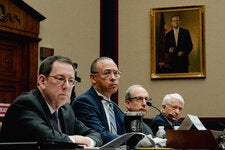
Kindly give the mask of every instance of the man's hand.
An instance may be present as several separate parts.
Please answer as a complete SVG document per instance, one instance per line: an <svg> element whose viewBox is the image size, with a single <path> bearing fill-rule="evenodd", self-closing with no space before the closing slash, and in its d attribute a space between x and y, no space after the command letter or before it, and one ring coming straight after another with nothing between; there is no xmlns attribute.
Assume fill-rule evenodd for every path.
<svg viewBox="0 0 225 150"><path fill-rule="evenodd" d="M173 53L174 51L174 47L170 47L169 50L170 53Z"/></svg>
<svg viewBox="0 0 225 150"><path fill-rule="evenodd" d="M178 51L178 56L183 56L184 52L185 51L180 51L179 53Z"/></svg>
<svg viewBox="0 0 225 150"><path fill-rule="evenodd" d="M75 142L76 143L80 145L83 145L85 147L90 147L91 141L90 142L89 138L83 136L77 135L73 135L75 136L71 136L74 138Z"/></svg>

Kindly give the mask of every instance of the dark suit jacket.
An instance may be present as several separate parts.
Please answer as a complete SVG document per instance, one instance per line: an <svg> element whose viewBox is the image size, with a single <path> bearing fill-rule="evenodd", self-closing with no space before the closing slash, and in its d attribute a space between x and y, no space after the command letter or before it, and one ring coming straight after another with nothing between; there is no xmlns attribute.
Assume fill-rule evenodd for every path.
<svg viewBox="0 0 225 150"><path fill-rule="evenodd" d="M177 47L175 43L174 33L173 29L168 32L165 37L165 45L166 51L169 55L169 62L173 69L173 72L178 72L176 73L183 72L188 72L189 60L188 56L191 51L193 47L193 46L190 34L188 30L180 27L179 32L178 38L178 42ZM174 47L175 49L174 53L173 54L169 53L169 49L170 47ZM179 51L184 51L184 55L183 56L179 56L177 55Z"/></svg>
<svg viewBox="0 0 225 150"><path fill-rule="evenodd" d="M69 135L82 135L87 136L91 138L96 141L97 146L102 146L102 141L99 134L95 131L87 127L75 117L70 105L68 104L63 105L59 110L59 117L61 124L62 132L59 132L54 129L50 121L51 115L50 111L43 97L38 89L35 89L31 91L21 94L10 106L5 116L2 127L1 135L0 137L1 141L17 141L15 142L22 141L53 141L68 142L72 142L68 136Z"/></svg>
<svg viewBox="0 0 225 150"><path fill-rule="evenodd" d="M155 135L158 130L158 126L164 126L164 129L167 130L174 130L174 128L172 127L175 126L180 126L180 122L178 122L178 121L174 123L173 126L172 126L168 121L163 115L162 113L161 113L157 115L152 121L150 126L154 134Z"/></svg>
<svg viewBox="0 0 225 150"><path fill-rule="evenodd" d="M75 98L75 99L71 104L76 116L80 120L87 126L91 128L100 133L104 144L112 140L120 135L125 133L124 126L124 115L122 111L117 107L114 104L114 110L117 127L117 131L118 135L114 134L110 132L108 124L107 119L101 99L96 92L92 86L87 92Z"/></svg>
<svg viewBox="0 0 225 150"><path fill-rule="evenodd" d="M144 121L142 124L142 132L147 135L151 134L153 137L154 135L152 130Z"/></svg>

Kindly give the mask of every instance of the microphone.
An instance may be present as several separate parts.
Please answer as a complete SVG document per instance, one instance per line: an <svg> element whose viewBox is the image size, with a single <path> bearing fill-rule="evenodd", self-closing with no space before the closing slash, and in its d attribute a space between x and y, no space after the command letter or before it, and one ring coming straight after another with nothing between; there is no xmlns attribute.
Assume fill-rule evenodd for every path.
<svg viewBox="0 0 225 150"><path fill-rule="evenodd" d="M117 107L119 111L123 114L125 113L120 109L120 108L115 102L104 99L102 96L98 96L100 100L102 100L112 104L116 107Z"/></svg>
<svg viewBox="0 0 225 150"><path fill-rule="evenodd" d="M174 121L178 121L177 117L176 119L172 114L167 115L169 116L165 116ZM157 107L153 106L151 102L147 102L147 104L149 107L153 107L154 108L158 111L159 111L160 114L161 112ZM163 116L164 116L164 115L163 114Z"/></svg>
<svg viewBox="0 0 225 150"><path fill-rule="evenodd" d="M169 114L168 117L173 120L176 121L178 121L177 117L176 119L172 114Z"/></svg>
<svg viewBox="0 0 225 150"><path fill-rule="evenodd" d="M152 105L152 103L148 101L148 102L145 103L150 107L151 107L155 108L160 114L161 112L156 106Z"/></svg>
<svg viewBox="0 0 225 150"><path fill-rule="evenodd" d="M164 118L167 120L168 123L170 124L170 125L173 130L174 127L170 124L170 122L168 122L169 120L167 120L167 119L170 119L174 121L178 121L179 119L175 118L172 114L169 114L168 116L163 115L162 112L156 107L152 105L152 103L151 102L146 102L146 103L149 107L152 107L155 108L157 111L159 111L160 114L162 114ZM168 118L166 119L166 118Z"/></svg>

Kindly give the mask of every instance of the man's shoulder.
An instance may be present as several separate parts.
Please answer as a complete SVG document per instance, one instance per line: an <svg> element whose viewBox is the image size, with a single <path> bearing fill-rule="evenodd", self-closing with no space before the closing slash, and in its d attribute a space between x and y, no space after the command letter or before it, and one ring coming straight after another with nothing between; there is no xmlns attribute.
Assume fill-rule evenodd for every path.
<svg viewBox="0 0 225 150"><path fill-rule="evenodd" d="M171 36L173 36L173 29L172 29L165 34L166 37Z"/></svg>
<svg viewBox="0 0 225 150"><path fill-rule="evenodd" d="M179 32L189 32L189 30L185 28L181 27L180 26Z"/></svg>
<svg viewBox="0 0 225 150"><path fill-rule="evenodd" d="M97 93L93 93L96 92L90 89L89 90L79 96L75 98L73 102L71 103L72 107L80 107L82 105L89 106L93 107L93 106L97 107L95 106L100 105L102 104Z"/></svg>
<svg viewBox="0 0 225 150"><path fill-rule="evenodd" d="M163 118L162 114L159 114L157 115L153 118L152 123L159 121L163 121L164 120L164 116Z"/></svg>
<svg viewBox="0 0 225 150"><path fill-rule="evenodd" d="M23 103L21 102L28 103L33 103L36 101L33 99L37 99L34 93L36 93L36 90L35 89L33 90L26 92L21 93L13 102L12 104L17 103Z"/></svg>
<svg viewBox="0 0 225 150"><path fill-rule="evenodd" d="M93 101L91 100L96 99L98 98L98 96L95 90L91 87L91 88L84 93L78 96L74 99L74 102L81 101L91 101L89 100Z"/></svg>

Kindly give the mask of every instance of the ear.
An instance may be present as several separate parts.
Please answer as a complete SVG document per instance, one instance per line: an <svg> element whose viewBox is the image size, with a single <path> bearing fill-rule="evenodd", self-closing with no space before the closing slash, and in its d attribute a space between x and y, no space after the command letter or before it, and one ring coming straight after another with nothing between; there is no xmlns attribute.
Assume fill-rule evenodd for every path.
<svg viewBox="0 0 225 150"><path fill-rule="evenodd" d="M162 105L162 109L165 109L166 107L166 105Z"/></svg>
<svg viewBox="0 0 225 150"><path fill-rule="evenodd" d="M46 77L45 76L41 74L41 75L38 76L38 84L41 88L45 88L46 84Z"/></svg>
<svg viewBox="0 0 225 150"><path fill-rule="evenodd" d="M95 75L94 74L90 74L90 79L92 84L95 85L96 81L95 79Z"/></svg>
<svg viewBox="0 0 225 150"><path fill-rule="evenodd" d="M125 100L125 105L128 110L130 108L130 104L129 106L130 102L129 100Z"/></svg>

